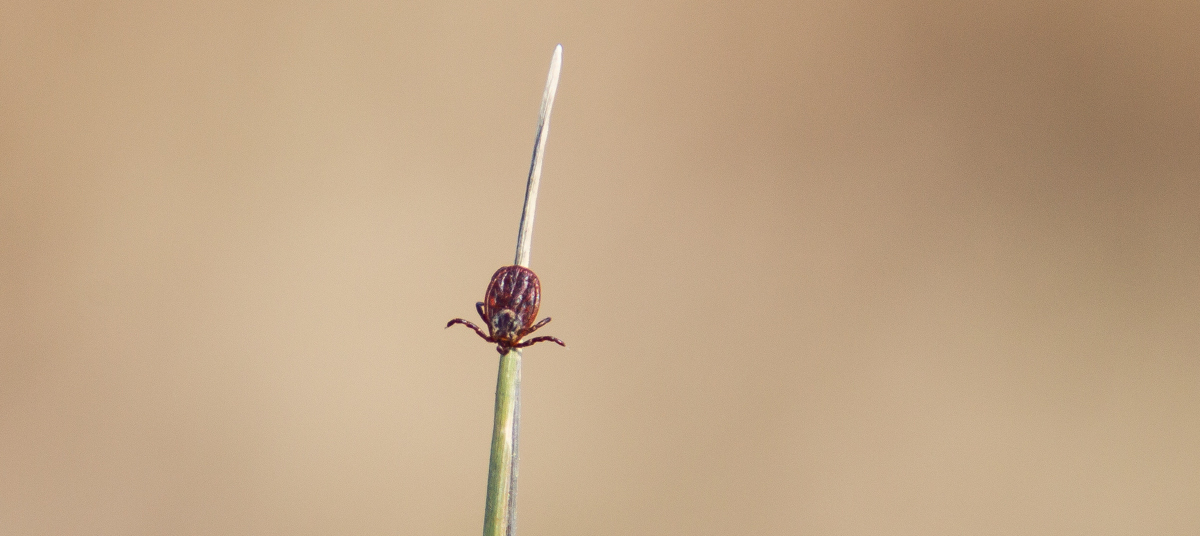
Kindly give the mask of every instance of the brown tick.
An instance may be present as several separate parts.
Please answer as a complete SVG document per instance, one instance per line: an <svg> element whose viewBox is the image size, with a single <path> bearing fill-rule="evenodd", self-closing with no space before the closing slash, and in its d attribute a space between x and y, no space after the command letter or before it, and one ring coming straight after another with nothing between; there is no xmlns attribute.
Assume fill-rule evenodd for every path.
<svg viewBox="0 0 1200 536"><path fill-rule="evenodd" d="M485 301L476 303L477 311L488 327L488 334L469 321L458 318L448 321L447 328L455 324L462 324L472 329L487 342L497 344L496 349L502 355L512 349L527 347L539 342L550 341L565 347L565 343L557 338L548 336L540 336L524 341L520 340L551 321L549 317L534 323L540 304L540 282L533 270L517 265L501 267L494 273L485 293Z"/></svg>

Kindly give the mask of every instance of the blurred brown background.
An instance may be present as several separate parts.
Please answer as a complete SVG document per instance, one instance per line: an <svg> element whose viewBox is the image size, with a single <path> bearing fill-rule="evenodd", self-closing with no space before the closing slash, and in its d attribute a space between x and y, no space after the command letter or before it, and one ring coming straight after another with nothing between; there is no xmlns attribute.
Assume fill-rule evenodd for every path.
<svg viewBox="0 0 1200 536"><path fill-rule="evenodd" d="M553 45L564 43L565 63L548 149L532 264L543 280L546 331L571 345L532 347L525 357L519 529L522 535L823 534L1197 534L1200 519L1200 3L1116 2L490 3L4 2L0 19L0 533L28 535L295 534L477 534L481 527L497 355L468 330L442 330L450 317L472 317L492 270L511 261L538 106Z"/></svg>

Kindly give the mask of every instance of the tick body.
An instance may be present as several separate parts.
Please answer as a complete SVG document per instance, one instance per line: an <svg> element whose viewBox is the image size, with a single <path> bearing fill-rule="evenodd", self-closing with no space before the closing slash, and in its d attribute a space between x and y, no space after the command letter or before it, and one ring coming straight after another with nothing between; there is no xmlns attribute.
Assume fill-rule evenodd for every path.
<svg viewBox="0 0 1200 536"><path fill-rule="evenodd" d="M498 352L503 355L512 349L528 347L539 342L550 341L565 347L565 343L555 337L543 336L524 341L520 340L551 321L548 317L534 323L540 304L540 283L536 274L530 269L517 265L501 267L494 273L485 293L485 301L476 303L477 312L488 327L488 333L469 321L458 318L448 321L447 328L455 324L462 324L472 329L487 342L494 343Z"/></svg>

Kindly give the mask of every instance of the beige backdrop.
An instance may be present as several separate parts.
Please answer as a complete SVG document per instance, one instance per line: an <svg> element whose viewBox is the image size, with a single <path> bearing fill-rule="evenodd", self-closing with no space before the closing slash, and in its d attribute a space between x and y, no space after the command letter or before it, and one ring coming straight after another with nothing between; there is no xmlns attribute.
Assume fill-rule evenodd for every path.
<svg viewBox="0 0 1200 536"><path fill-rule="evenodd" d="M564 43L565 65L547 155L532 265L543 279L546 331L571 345L526 351L519 523L522 535L1063 535L1197 534L1200 520L1200 3L1126 2L865 2L524 4L199 2L3 2L0 24L0 535L477 535L481 525L497 355L468 330L442 328L452 316L471 317L492 271L511 261L539 100L552 47Z"/></svg>

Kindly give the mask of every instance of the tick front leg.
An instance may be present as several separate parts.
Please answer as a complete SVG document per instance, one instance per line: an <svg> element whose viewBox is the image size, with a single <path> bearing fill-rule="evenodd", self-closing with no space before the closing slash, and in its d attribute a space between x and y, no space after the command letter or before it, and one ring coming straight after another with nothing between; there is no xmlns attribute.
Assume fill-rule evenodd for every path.
<svg viewBox="0 0 1200 536"><path fill-rule="evenodd" d="M535 324L523 332L521 335L523 337L533 332L547 324L551 321L551 317L546 317Z"/></svg>
<svg viewBox="0 0 1200 536"><path fill-rule="evenodd" d="M488 342L495 342L476 325L459 317L448 322L446 328L456 324L462 324L472 329L483 339Z"/></svg>
<svg viewBox="0 0 1200 536"><path fill-rule="evenodd" d="M542 336L540 337L536 337L522 342L513 346L515 348L524 348L540 342L547 342L545 341L553 342L561 346L566 347L566 344L558 338L549 336Z"/></svg>

